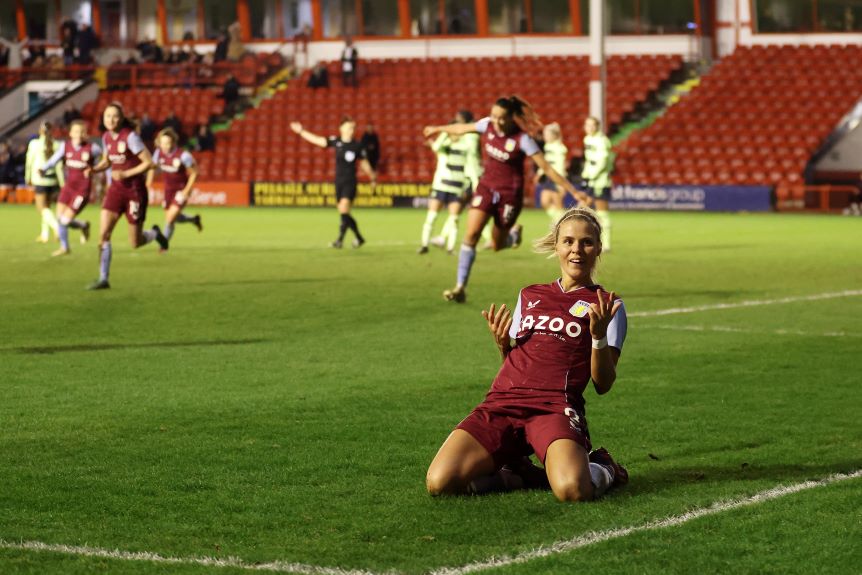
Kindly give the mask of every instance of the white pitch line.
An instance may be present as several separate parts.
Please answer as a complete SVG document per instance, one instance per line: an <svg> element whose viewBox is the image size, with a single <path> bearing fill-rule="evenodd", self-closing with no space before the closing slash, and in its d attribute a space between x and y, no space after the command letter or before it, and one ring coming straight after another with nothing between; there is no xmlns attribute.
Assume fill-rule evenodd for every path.
<svg viewBox="0 0 862 575"><path fill-rule="evenodd" d="M704 305L627 313L627 317L650 317L698 312L703 311L720 310L769 305L821 300L847 297L862 296L862 290L846 290L838 292L831 292L801 296L791 296L782 298L761 300L748 300L737 302Z"/></svg>
<svg viewBox="0 0 862 575"><path fill-rule="evenodd" d="M782 486L763 491L752 496L717 503L705 508L696 509L677 515L639 525L603 531L590 532L583 535L509 557L494 558L457 567L433 570L427 575L464 575L495 568L524 563L541 558L568 552L594 544L627 536L634 533L676 526L703 517L742 507L756 504L791 494L841 481L862 477L862 469L846 474L835 474L820 480L805 482L787 486Z"/></svg>
<svg viewBox="0 0 862 575"><path fill-rule="evenodd" d="M132 552L91 547L44 543L37 541L25 541L17 543L0 539L0 549L48 552L88 557L94 557L124 561L136 561L169 564L196 565L219 568L233 568L251 571L264 571L302 575L382 575L371 571L324 567L284 561L277 561L257 564L248 562L236 557L217 558L213 557L172 557L149 552Z"/></svg>
<svg viewBox="0 0 862 575"><path fill-rule="evenodd" d="M518 564L553 555L564 553L596 543L619 538L638 532L676 526L698 518L774 499L798 492L839 482L862 477L862 469L846 474L835 474L819 480L813 480L787 486L781 486L762 491L751 496L717 503L705 508L695 509L682 514L634 526L603 531L592 532L510 557L506 556L473 563L458 567L446 567L430 571L425 575L464 575L489 569ZM91 547L54 544L35 541L12 542L0 539L0 549L46 552L129 561L192 565L221 568L233 568L250 571L264 571L302 575L397 575L396 571L377 573L370 571L325 567L282 561L263 563L251 563L235 557L222 558L208 557L172 557L149 552L132 552Z"/></svg>
<svg viewBox="0 0 862 575"><path fill-rule="evenodd" d="M706 332L734 333L778 335L813 337L824 337L857 338L862 337L862 334L851 333L840 331L832 331L817 333L808 331L792 329L758 330L725 326L682 325L660 324L655 325L650 325L648 329L657 329L675 331Z"/></svg>

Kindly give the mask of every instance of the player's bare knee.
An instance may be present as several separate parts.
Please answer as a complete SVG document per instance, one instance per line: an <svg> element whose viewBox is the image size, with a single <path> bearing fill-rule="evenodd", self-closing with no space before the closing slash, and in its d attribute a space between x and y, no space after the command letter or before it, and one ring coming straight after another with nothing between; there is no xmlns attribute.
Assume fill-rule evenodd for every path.
<svg viewBox="0 0 862 575"><path fill-rule="evenodd" d="M587 484L575 478L568 480L557 481L552 484L552 490L557 499L562 502L579 502L592 500L593 496L593 491L592 486L588 481Z"/></svg>
<svg viewBox="0 0 862 575"><path fill-rule="evenodd" d="M426 489L431 496L436 496L453 493L454 491L455 478L452 473L445 470L430 468L426 475Z"/></svg>

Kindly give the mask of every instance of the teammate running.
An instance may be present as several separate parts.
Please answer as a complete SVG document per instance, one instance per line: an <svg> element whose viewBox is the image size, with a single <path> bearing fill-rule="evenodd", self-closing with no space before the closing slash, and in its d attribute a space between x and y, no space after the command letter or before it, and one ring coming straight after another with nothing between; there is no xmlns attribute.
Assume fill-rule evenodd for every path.
<svg viewBox="0 0 862 575"><path fill-rule="evenodd" d="M544 143L543 152L547 161L554 169L560 175L567 179L566 166L568 149L563 142L560 125L555 122L545 126L543 130L543 139ZM565 195L562 190L558 190L556 186L540 168L535 175L534 182L539 193L541 207L545 210L553 222L557 221L564 212L564 199Z"/></svg>
<svg viewBox="0 0 862 575"><path fill-rule="evenodd" d="M349 213L357 192L356 164L358 159L360 167L371 179L372 186L376 184L376 173L368 162L366 152L359 141L354 140L356 124L352 118L344 116L339 126L339 136L323 137L305 130L300 122L291 122L290 126L293 131L308 142L322 148L334 148L336 161L335 176L335 186L340 222L338 238L329 245L334 248L339 249L343 247L343 240L348 228L354 233L353 248L360 248L366 241L359 231L357 222Z"/></svg>
<svg viewBox="0 0 862 575"><path fill-rule="evenodd" d="M425 222L423 226L421 244L418 253L423 254L428 252L429 243L445 247L450 254L453 252L458 230L458 221L464 202L472 189L477 188L479 177L481 172L478 135L470 133L459 136L442 133L429 145L438 158ZM439 211L442 206L446 206L449 214L439 238L431 239L431 233ZM456 115L454 123L461 124L473 122L473 114L464 109Z"/></svg>
<svg viewBox="0 0 862 575"><path fill-rule="evenodd" d="M504 361L484 401L454 429L439 450L427 471L426 486L432 495L486 492L495 489L509 490L525 487L549 487L560 501L582 501L597 498L610 487L628 482L628 473L602 448L591 452L583 395L591 379L598 394L608 393L616 380L616 368L626 334L626 315L622 301L593 282L594 267L602 251L600 225L592 210L578 207L565 212L549 234L535 242L536 251L556 253L562 277L548 284L531 285L521 290L513 316L504 304L496 312L493 304L483 314ZM545 473L523 460L533 451L543 464Z"/></svg>
<svg viewBox="0 0 862 575"><path fill-rule="evenodd" d="M492 107L490 116L476 122L424 127L425 138L441 132L451 135L461 135L474 132L481 134L481 144L485 154L484 171L471 201L466 233L460 251L456 284L453 289L444 291L444 299L461 303L466 301L465 289L476 255L476 247L483 229L489 220L493 218L492 247L495 251L520 245L522 228L516 222L523 205L524 159L529 156L551 180L577 198L587 202L587 196L577 190L548 164L531 134L536 132L541 125L531 106L516 95L498 99Z"/></svg>
<svg viewBox="0 0 862 575"><path fill-rule="evenodd" d="M594 117L589 117L585 120L584 127L585 136L583 140L584 150L584 162L581 176L588 191L594 200L597 216L602 226L603 232L602 240L604 253L611 252L611 222L609 212L609 198L612 185L610 175L612 167L611 156L612 146L610 141L606 135L600 131L600 121Z"/></svg>
<svg viewBox="0 0 862 575"><path fill-rule="evenodd" d="M103 114L104 133L102 139L105 154L93 169L94 173L110 169L110 183L103 202L100 218L100 277L87 289L98 290L110 288L109 275L112 255L111 236L114 228L121 215L125 214L129 227L129 237L132 248L138 248L155 240L163 250L168 248L168 242L157 225L151 230L143 230L148 204L148 196L144 174L152 165L151 155L134 129L134 124L125 116L121 104L114 102L106 107Z"/></svg>
<svg viewBox="0 0 862 575"><path fill-rule="evenodd" d="M85 121L75 120L70 124L68 140L63 142L54 154L42 168L39 174L55 169L58 163L62 161L65 167L65 181L57 203L58 231L61 246L51 256L62 256L70 253L69 238L69 228L81 230L81 244L87 243L90 233L90 222L76 219L88 203L91 191L91 170L100 158L102 153L101 147L96 143L89 141Z"/></svg>
<svg viewBox="0 0 862 575"><path fill-rule="evenodd" d="M171 128L165 128L158 133L156 138L157 148L152 158L153 168L147 172L146 181L147 189L151 188L156 170L163 173L165 221L164 235L169 241L172 237L176 223L193 223L198 231L202 231L201 215L188 216L182 213L192 194L193 188L198 176L197 167L193 157L189 152L178 147L178 134Z"/></svg>

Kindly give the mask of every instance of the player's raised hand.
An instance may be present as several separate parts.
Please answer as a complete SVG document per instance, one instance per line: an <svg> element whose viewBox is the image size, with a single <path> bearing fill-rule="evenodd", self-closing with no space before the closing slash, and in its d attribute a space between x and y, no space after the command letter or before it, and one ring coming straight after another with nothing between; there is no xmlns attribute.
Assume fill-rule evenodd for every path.
<svg viewBox="0 0 862 575"><path fill-rule="evenodd" d="M590 331L593 339L600 340L606 337L609 323L615 315L622 304L621 300L615 302L615 294L613 291L609 293L598 290L597 295L598 303L591 304L588 312L590 317ZM603 293L607 295L607 297L603 296Z"/></svg>
<svg viewBox="0 0 862 575"><path fill-rule="evenodd" d="M423 129L423 136L427 138L428 138L439 132L438 128L434 126L425 126Z"/></svg>
<svg viewBox="0 0 862 575"><path fill-rule="evenodd" d="M494 304L491 304L488 310L482 310L482 315L487 321L489 330L492 334L498 347L502 350L508 348L510 341L509 336L509 332L512 322L511 312L504 303L497 309Z"/></svg>
<svg viewBox="0 0 862 575"><path fill-rule="evenodd" d="M303 131L303 127L301 123L295 121L290 123L290 127L293 132L297 134L299 134Z"/></svg>

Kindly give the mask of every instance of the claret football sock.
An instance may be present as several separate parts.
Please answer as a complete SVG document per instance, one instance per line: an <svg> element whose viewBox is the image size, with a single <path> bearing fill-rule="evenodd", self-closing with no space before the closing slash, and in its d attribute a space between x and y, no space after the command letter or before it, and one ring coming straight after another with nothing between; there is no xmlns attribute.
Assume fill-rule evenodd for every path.
<svg viewBox="0 0 862 575"><path fill-rule="evenodd" d="M85 223L81 221L76 219L72 219L72 220L68 222L68 227L74 229L83 229L87 226L86 225Z"/></svg>
<svg viewBox="0 0 862 575"><path fill-rule="evenodd" d="M189 216L185 214L181 213L177 215L176 222L177 223L191 223L195 221L195 216Z"/></svg>

